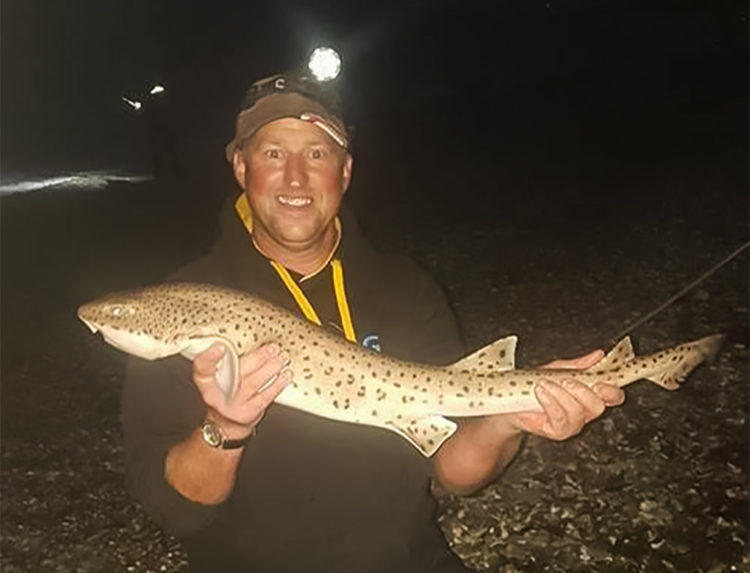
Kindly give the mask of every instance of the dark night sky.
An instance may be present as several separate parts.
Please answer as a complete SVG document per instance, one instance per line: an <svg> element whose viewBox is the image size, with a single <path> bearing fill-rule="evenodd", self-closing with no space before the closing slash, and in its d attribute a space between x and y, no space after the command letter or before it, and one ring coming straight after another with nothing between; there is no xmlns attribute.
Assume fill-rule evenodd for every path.
<svg viewBox="0 0 750 573"><path fill-rule="evenodd" d="M438 130L445 137L475 138L477 131L501 129L513 137L524 131L550 130L560 137L574 125L595 134L621 131L631 140L645 124L667 131L684 115L707 116L729 123L743 122L747 96L747 9L743 2L548 1L466 2L437 1L389 2L280 1L264 2L217 0L213 2L3 0L2 8L2 169L41 167L86 156L114 162L139 142L135 121L119 97L146 89L154 80L165 83L184 138L207 150L227 139L240 94L256 78L294 67L318 42L332 45L342 52L345 66L343 82L350 117L362 130L406 122ZM744 139L744 126L731 135Z"/></svg>

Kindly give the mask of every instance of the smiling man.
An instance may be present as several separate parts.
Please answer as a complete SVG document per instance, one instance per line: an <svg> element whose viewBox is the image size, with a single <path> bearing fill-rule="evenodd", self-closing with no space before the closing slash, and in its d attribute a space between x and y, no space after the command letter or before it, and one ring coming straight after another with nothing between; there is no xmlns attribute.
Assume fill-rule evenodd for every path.
<svg viewBox="0 0 750 573"><path fill-rule="evenodd" d="M244 148L233 154L233 163L236 179L245 192L254 219L253 239L258 249L271 259L286 259L287 266L303 274L311 273L332 253L338 237L334 221L351 177L352 157L323 131L315 126L295 118L282 118L262 126Z"/></svg>
<svg viewBox="0 0 750 573"><path fill-rule="evenodd" d="M397 435L372 427L339 423L273 404L274 398L305 365L292 363L280 348L267 344L241 358L241 380L236 394L227 402L213 378L224 348L212 347L190 363L178 357L152 363L132 359L122 393L127 478L129 488L160 525L180 537L189 555L191 571L326 572L458 572L467 570L449 549L434 519L435 504L428 490L431 478L448 491L472 493L495 477L514 456L524 431L559 440L576 435L584 425L624 398L620 389L600 384L591 390L573 380L564 385L546 384L535 390L545 413L494 416L459 423L459 429L429 461ZM437 364L454 362L464 351L452 313L440 288L418 267L403 257L378 253L369 246L349 212L340 205L353 173L349 138L334 96L297 77L277 76L254 84L238 116L234 138L225 149L242 192L220 215L221 237L210 253L178 272L173 279L214 283L250 292L338 332L350 341L399 358ZM573 361L557 361L556 367L587 368L602 355L597 351Z"/></svg>

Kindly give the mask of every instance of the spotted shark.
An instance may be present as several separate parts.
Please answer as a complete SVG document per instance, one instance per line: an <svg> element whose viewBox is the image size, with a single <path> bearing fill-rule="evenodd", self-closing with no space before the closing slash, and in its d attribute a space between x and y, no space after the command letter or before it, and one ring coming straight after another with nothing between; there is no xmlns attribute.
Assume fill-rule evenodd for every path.
<svg viewBox="0 0 750 573"><path fill-rule="evenodd" d="M448 366L433 366L398 360L346 341L342 337L247 293L206 284L170 283L108 295L79 307L78 316L93 332L99 332L108 343L132 355L149 360L180 354L191 359L217 341L228 349L217 370L216 382L229 399L238 385L239 357L263 344L276 343L289 354L293 381L276 397L276 403L335 420L378 427L398 433L426 456L431 456L458 428L453 418L542 410L533 389L543 379L559 382L572 376L569 370L515 369L516 336L502 338ZM722 335L714 335L645 356L635 357L629 336L624 338L593 367L575 373L575 378L588 385L603 381L621 387L644 378L673 391L691 370L703 361L714 357L722 342Z"/></svg>

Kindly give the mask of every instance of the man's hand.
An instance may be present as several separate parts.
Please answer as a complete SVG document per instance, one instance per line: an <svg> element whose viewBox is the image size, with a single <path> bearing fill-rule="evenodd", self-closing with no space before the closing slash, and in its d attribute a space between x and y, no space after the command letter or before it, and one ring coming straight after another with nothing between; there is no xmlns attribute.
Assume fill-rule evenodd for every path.
<svg viewBox="0 0 750 573"><path fill-rule="evenodd" d="M240 381L233 397L228 402L215 380L215 371L226 350L222 344L216 343L194 358L192 377L207 407L207 417L219 425L226 439L242 439L250 435L262 417L267 407L291 380L291 374L288 369L289 357L275 345L266 345L241 357L239 363ZM197 427L188 438L172 447L166 456L164 474L166 479L180 494L189 499L207 505L212 505L224 502L233 490L242 449L223 450L207 447Z"/></svg>
<svg viewBox="0 0 750 573"><path fill-rule="evenodd" d="M587 423L601 415L607 407L621 404L624 399L624 392L615 386L599 383L591 388L573 379L576 374L572 373L571 379L561 385L548 381L538 387L536 394L544 412L528 412L512 414L503 414L461 420L458 431L439 449L434 458L436 477L443 489L461 494L472 493L496 477L513 458L518 450L523 432L528 432L555 440L563 440L578 434ZM589 368L598 362L604 354L600 349L574 359L552 361L541 368L547 368L576 370Z"/></svg>
<svg viewBox="0 0 750 573"><path fill-rule="evenodd" d="M220 343L215 343L205 351L196 356L193 362L193 380L208 408L207 416L218 424L229 439L236 439L248 436L260 421L266 409L291 380L291 373L289 369L289 355L282 353L277 345L273 344L263 346L241 357L239 362L240 372L240 380L234 395L227 401L223 393L215 381L215 373L219 362L226 352L226 348Z"/></svg>
<svg viewBox="0 0 750 573"><path fill-rule="evenodd" d="M571 378L559 384L551 381L543 381L534 391L543 409L542 413L530 412L509 415L507 421L519 430L531 433L559 441L567 439L580 433L584 426L601 415L607 407L619 405L624 401L624 392L619 387L599 382L590 388L586 385L575 380L573 372ZM556 360L541 367L545 369L562 369L579 370L588 368L596 364L603 356L602 350L596 350L574 359Z"/></svg>

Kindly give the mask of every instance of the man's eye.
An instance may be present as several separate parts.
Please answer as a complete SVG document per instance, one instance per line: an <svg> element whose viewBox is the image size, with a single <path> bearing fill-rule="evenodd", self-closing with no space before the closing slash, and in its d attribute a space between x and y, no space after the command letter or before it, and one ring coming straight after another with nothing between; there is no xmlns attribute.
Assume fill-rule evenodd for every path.
<svg viewBox="0 0 750 573"><path fill-rule="evenodd" d="M265 151L265 154L268 158L273 159L277 159L281 157L281 153L280 150L276 149L269 149Z"/></svg>
<svg viewBox="0 0 750 573"><path fill-rule="evenodd" d="M314 148L316 149L312 149L310 153L310 157L313 159L319 159L324 158L325 154L323 150L318 148Z"/></svg>

